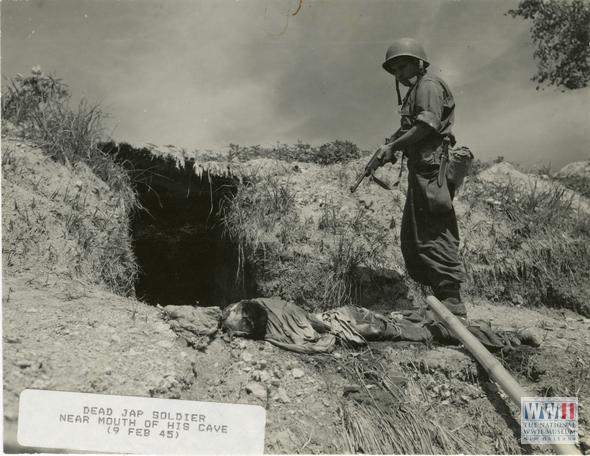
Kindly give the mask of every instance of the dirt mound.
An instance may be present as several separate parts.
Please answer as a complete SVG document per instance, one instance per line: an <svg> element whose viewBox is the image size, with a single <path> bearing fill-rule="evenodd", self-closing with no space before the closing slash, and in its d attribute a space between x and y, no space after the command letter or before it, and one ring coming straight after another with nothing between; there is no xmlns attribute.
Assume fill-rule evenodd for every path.
<svg viewBox="0 0 590 456"><path fill-rule="evenodd" d="M102 286L120 293L129 295L133 294L133 284L136 268L128 228L129 224L127 208L121 194L114 192L82 163L68 168L56 162L32 144L14 139L3 138L2 143L3 265L5 277L20 274L36 276L43 275L49 284L64 279L77 279Z"/></svg>
<svg viewBox="0 0 590 456"><path fill-rule="evenodd" d="M519 171L510 163L502 161L502 162L494 164L480 173L478 176L482 181L497 185L505 185L513 184L519 186L528 185L531 179L530 176Z"/></svg>
<svg viewBox="0 0 590 456"><path fill-rule="evenodd" d="M555 174L556 177L564 178L567 177L579 177L590 178L590 161L582 161L568 164Z"/></svg>
<svg viewBox="0 0 590 456"><path fill-rule="evenodd" d="M3 138L2 170L3 210L3 350L5 451L24 451L16 442L19 394L27 388L261 405L267 409L265 452L278 454L315 453L320 454L383 453L508 454L549 452L549 448L519 445L519 415L506 396L478 368L473 358L461 347L401 342L375 343L358 350L340 347L331 355L312 356L283 351L263 341L233 339L219 331L190 345L170 327L175 325L160 308L109 292L111 272L96 265L117 264L111 257L101 263L102 239L127 233L124 209L101 182L84 170L59 166L32 144L13 138ZM312 267L313 254L329 256L340 247L342 220L362 214L357 221L359 230L344 234L351 237L367 230L390 235L382 258L386 266L377 277L368 266L360 270L385 291L374 307L390 310L424 302L419 289L393 288L403 282L403 264L395 252L404 188L387 192L372 183L362 184L353 196L348 189L367 160L361 159L351 164L326 167L301 163L261 162L255 164L278 181L293 183L293 203L307 227L300 244L284 244L281 261L303 258L300 274ZM467 303L469 317L490 320L494 329L514 330L532 327L544 341L533 353L515 349L505 363L533 396L552 392L580 397L580 439L588 439L590 414L587 379L590 375L590 322L570 311L549 309L528 309L507 301L494 305L484 299ZM379 177L393 184L400 169L398 164L380 169ZM266 239L279 244L287 234L276 225ZM301 284L287 274L281 280L292 281L293 294Z"/></svg>
<svg viewBox="0 0 590 456"><path fill-rule="evenodd" d="M528 174L518 171L514 166L507 162L501 162L493 165L479 174L478 178L482 181L497 187L506 187L510 186L519 192L527 192L534 191L559 194L559 198L564 202L569 204L574 208L587 214L590 213L590 199L582 195L575 189L571 189L567 187L559 180L550 179L547 175ZM577 162L566 166L554 176L561 178L582 178L587 179L590 175L590 162Z"/></svg>

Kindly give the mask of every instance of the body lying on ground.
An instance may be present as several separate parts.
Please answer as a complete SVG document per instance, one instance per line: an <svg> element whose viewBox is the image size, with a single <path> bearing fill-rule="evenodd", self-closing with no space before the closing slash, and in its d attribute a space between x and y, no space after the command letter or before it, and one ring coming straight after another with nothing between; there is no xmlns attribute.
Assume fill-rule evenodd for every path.
<svg viewBox="0 0 590 456"><path fill-rule="evenodd" d="M456 345L460 343L435 315L432 311L425 308L392 313L388 317L361 307L347 306L320 313L309 313L292 303L276 298L260 298L251 300L244 300L230 305L223 311L222 326L232 334L267 341L284 349L307 354L331 352L337 344L352 347L362 346L372 341L402 341L425 342L433 340L446 344ZM523 344L536 346L540 345L537 339L530 333L507 332L494 332L488 322L460 319L469 331L490 351L497 351L505 348Z"/></svg>

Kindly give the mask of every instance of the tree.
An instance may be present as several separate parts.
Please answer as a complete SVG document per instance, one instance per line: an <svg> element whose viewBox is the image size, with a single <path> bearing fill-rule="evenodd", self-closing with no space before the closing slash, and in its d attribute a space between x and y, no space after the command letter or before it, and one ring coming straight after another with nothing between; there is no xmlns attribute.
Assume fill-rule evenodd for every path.
<svg viewBox="0 0 590 456"><path fill-rule="evenodd" d="M533 57L539 60L537 67L537 74L531 79L537 83L537 91L545 83L571 90L586 87L590 77L590 0L521 0L516 10L509 10L507 14L513 17L520 16L524 19L531 19L533 23L531 30L533 44L535 48Z"/></svg>

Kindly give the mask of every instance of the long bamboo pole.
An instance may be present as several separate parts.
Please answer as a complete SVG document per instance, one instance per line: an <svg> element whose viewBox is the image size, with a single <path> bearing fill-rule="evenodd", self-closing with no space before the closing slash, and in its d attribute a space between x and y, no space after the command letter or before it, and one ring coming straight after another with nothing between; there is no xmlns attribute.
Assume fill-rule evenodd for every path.
<svg viewBox="0 0 590 456"><path fill-rule="evenodd" d="M518 407L520 410L521 404L521 397L531 397L516 381L497 359L493 357L490 353L469 331L438 299L433 296L428 296L427 300L432 310L441 320L445 325L470 351L492 379L497 382L500 386ZM581 455L581 453L574 444L551 444L557 454L566 455Z"/></svg>

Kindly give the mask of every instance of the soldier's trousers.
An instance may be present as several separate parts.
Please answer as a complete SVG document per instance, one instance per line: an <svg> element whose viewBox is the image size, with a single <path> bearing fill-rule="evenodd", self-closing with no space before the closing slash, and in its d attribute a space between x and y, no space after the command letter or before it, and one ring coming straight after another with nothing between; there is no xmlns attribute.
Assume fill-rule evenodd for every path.
<svg viewBox="0 0 590 456"><path fill-rule="evenodd" d="M431 287L436 296L441 289L457 287L465 280L465 274L458 257L459 235L456 217L454 209L440 213L430 213L423 199L416 195L415 181L410 175L409 186L402 220L400 237L401 241L401 248L408 272L411 278L424 285ZM448 184L451 198L454 196L454 184Z"/></svg>

